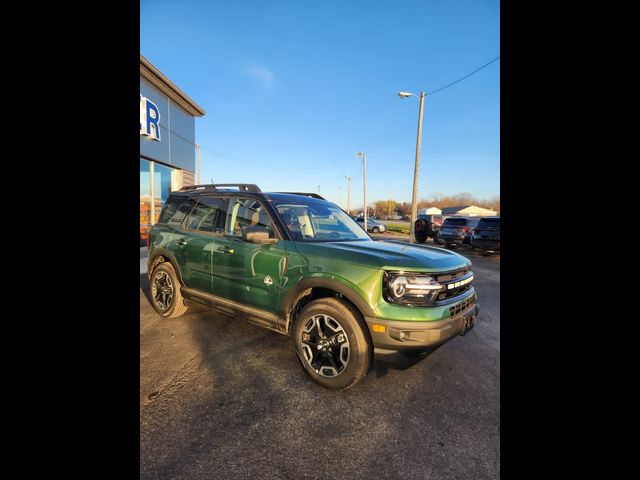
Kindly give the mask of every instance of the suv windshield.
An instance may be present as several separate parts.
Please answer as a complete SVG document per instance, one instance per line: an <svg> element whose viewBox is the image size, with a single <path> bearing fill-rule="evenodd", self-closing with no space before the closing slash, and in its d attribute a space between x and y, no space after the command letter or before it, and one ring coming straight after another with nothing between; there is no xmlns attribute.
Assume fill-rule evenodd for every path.
<svg viewBox="0 0 640 480"><path fill-rule="evenodd" d="M300 202L288 202L278 203L274 202L274 206L291 237L295 241L317 242L336 241L371 240L367 233L348 215L334 204L315 202L307 204Z"/></svg>

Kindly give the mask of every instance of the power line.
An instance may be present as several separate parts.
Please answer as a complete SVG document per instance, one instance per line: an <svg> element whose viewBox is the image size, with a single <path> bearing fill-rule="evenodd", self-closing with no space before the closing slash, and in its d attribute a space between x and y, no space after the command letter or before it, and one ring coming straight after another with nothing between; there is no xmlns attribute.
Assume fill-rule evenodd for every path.
<svg viewBox="0 0 640 480"><path fill-rule="evenodd" d="M435 90L430 92L427 92L426 95L432 95L452 86L456 84L478 72L484 68L500 59L500 55L492 60L466 75L453 82Z"/></svg>
<svg viewBox="0 0 640 480"><path fill-rule="evenodd" d="M160 124L160 128L164 129L167 132L174 135L185 142L194 147L197 146L192 141L182 136L173 130L169 130L166 126ZM208 148L201 145L201 149L218 156L229 158L229 159L239 161L244 161L242 160L223 153L214 151Z"/></svg>

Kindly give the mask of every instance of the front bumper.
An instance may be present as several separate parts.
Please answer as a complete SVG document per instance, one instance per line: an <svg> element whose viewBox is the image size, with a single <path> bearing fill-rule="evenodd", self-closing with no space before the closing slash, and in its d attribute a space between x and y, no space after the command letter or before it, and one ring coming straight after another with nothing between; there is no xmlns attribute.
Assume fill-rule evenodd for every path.
<svg viewBox="0 0 640 480"><path fill-rule="evenodd" d="M473 299L465 309L448 318L432 321L407 321L385 320L372 317L364 317L370 332L374 347L392 350L407 350L427 348L440 345L458 335L463 335L473 327L475 320L479 313L479 306L474 293ZM381 329L384 325L384 332L376 331Z"/></svg>

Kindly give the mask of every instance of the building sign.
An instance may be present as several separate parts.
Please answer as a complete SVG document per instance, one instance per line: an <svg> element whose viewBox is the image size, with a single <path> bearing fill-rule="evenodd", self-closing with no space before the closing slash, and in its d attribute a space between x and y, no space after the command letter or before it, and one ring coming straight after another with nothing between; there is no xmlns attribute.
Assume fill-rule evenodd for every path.
<svg viewBox="0 0 640 480"><path fill-rule="evenodd" d="M159 125L160 121L160 115L159 110L153 102L140 94L140 135L150 136L154 140L159 141L161 140L160 127Z"/></svg>

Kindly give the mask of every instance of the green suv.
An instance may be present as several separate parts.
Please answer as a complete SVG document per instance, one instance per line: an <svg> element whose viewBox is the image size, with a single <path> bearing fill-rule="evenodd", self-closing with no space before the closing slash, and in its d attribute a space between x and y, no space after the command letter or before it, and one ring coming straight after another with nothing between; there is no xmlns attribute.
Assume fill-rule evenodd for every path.
<svg viewBox="0 0 640 480"><path fill-rule="evenodd" d="M303 367L314 380L329 388L344 389L356 384L365 376L373 357L374 348L415 352L441 344L473 327L478 310L470 261L461 255L443 249L394 241L375 241L341 208L317 195L308 193L263 193L257 186L249 184L188 186L170 194L155 225L150 229L148 270L153 308L163 317L176 317L185 313L191 301L292 337L296 352Z"/></svg>

